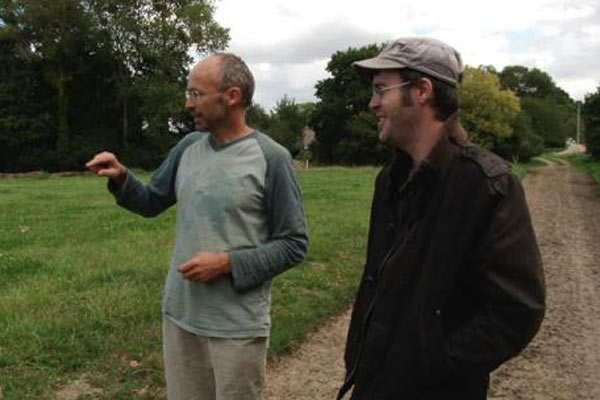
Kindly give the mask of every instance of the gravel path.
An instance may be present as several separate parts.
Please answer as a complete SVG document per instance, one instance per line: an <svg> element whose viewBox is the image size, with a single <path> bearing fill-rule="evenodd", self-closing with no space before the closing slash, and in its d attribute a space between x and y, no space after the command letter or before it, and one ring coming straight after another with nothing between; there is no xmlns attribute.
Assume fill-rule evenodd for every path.
<svg viewBox="0 0 600 400"><path fill-rule="evenodd" d="M267 370L267 385L266 400L279 400L286 399L301 400L334 399L344 376L343 351L349 322L351 309L339 316L329 321L316 332L308 336L305 342L293 353L278 359L270 360Z"/></svg>
<svg viewBox="0 0 600 400"><path fill-rule="evenodd" d="M540 332L523 353L494 372L489 393L489 400L519 399L536 400L565 399L592 400L600 399L600 258L600 200L597 187L592 180L576 172L569 165L555 164L531 172L527 175L524 184L544 264L547 288L547 313ZM293 354L269 362L267 400L289 399L333 399L343 377L342 354L349 316L348 311L328 323L308 338L304 344Z"/></svg>
<svg viewBox="0 0 600 400"><path fill-rule="evenodd" d="M521 356L508 362L494 374L489 399L579 399L600 399L600 254L600 202L597 185L589 178L576 172L569 165L553 165L533 172L527 176L524 183L544 264L547 289L547 314L541 329L534 340Z"/></svg>

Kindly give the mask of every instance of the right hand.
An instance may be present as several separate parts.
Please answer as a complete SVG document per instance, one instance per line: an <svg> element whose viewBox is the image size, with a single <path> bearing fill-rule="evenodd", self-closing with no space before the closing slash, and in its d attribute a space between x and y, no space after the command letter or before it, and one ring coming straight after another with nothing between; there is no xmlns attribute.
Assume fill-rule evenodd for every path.
<svg viewBox="0 0 600 400"><path fill-rule="evenodd" d="M114 181L118 184L122 184L125 179L127 170L118 160L114 154L109 152L102 152L95 155L90 161L86 163L86 167L97 175L107 177Z"/></svg>

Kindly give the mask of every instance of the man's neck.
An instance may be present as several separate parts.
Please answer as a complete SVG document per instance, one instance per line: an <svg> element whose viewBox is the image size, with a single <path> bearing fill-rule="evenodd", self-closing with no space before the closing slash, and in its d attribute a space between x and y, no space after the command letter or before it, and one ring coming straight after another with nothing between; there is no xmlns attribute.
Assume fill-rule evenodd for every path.
<svg viewBox="0 0 600 400"><path fill-rule="evenodd" d="M410 155L413 160L413 168L411 172L411 176L418 169L421 164L430 154L433 149L439 141L444 131L444 121L440 121L434 118L428 118L423 120L421 124L415 129L418 129L417 134L418 139L411 147L406 149L406 152Z"/></svg>
<svg viewBox="0 0 600 400"><path fill-rule="evenodd" d="M243 119L231 121L230 122L214 132L210 132L216 144L219 146L225 145L225 144L248 135L254 130L247 125Z"/></svg>

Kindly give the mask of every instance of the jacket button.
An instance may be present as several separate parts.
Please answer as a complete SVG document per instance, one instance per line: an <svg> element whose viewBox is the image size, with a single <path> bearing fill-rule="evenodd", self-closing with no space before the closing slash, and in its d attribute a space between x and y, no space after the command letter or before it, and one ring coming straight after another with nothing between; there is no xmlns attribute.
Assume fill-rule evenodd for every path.
<svg viewBox="0 0 600 400"><path fill-rule="evenodd" d="M439 316L440 314L441 316L441 310L440 309L436 309L435 312L435 314Z"/></svg>

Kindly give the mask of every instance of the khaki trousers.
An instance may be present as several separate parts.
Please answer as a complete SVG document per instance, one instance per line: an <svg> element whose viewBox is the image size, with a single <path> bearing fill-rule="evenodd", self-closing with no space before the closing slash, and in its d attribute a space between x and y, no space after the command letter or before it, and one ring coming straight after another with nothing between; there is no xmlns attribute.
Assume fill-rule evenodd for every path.
<svg viewBox="0 0 600 400"><path fill-rule="evenodd" d="M265 337L230 339L198 336L182 329L166 318L163 318L163 349L168 400L263 400L263 394L265 383L266 356L268 341Z"/></svg>

